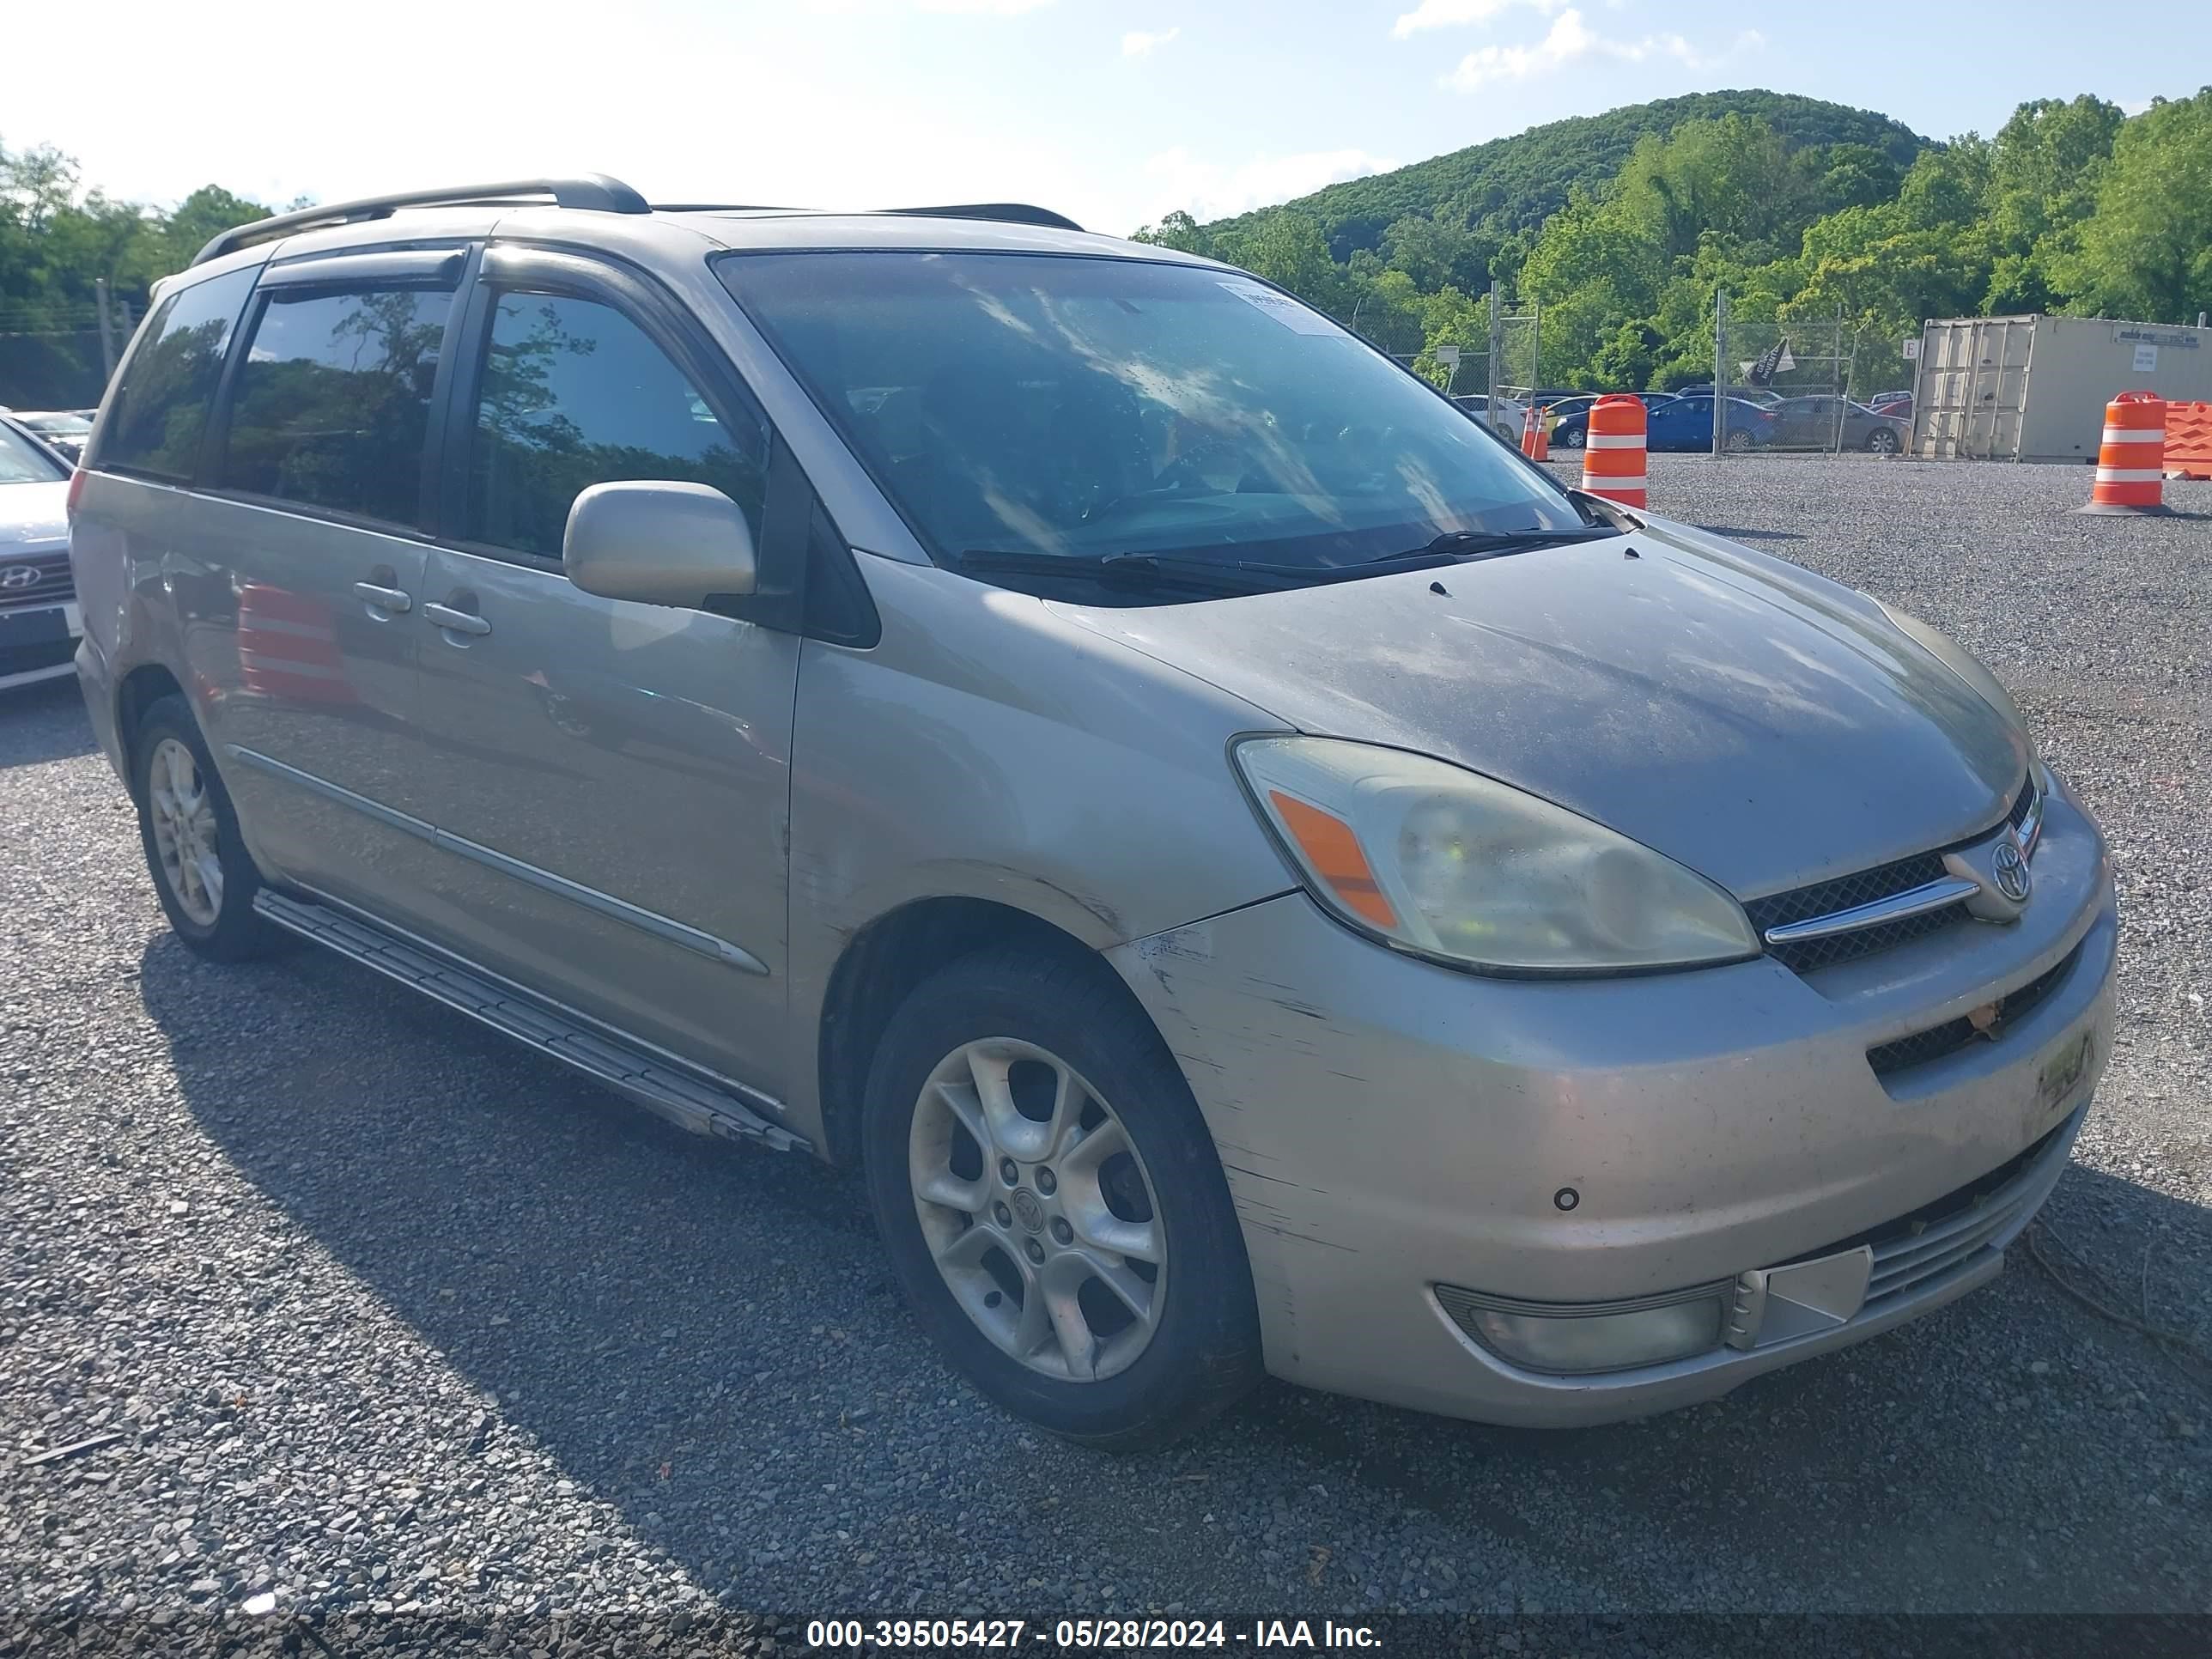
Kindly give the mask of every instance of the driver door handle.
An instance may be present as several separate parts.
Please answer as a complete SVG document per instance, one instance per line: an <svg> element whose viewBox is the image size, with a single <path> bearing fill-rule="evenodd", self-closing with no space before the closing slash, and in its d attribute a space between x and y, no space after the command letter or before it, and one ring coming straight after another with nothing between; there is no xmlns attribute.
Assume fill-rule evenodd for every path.
<svg viewBox="0 0 2212 1659"><path fill-rule="evenodd" d="M478 636L489 634L492 625L480 615L456 609L442 604L433 602L422 606L422 615L441 628L456 633Z"/></svg>

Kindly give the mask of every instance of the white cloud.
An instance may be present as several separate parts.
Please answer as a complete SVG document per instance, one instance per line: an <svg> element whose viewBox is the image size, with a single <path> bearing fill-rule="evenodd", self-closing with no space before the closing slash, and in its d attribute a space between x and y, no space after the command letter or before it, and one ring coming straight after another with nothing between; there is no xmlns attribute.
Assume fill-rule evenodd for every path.
<svg viewBox="0 0 2212 1659"><path fill-rule="evenodd" d="M1679 33L1652 34L1636 40L1618 40L1598 34L1587 26L1579 9L1563 10L1543 38L1531 46L1486 46L1467 54L1441 84L1465 93L1498 81L1522 80L1555 71L1577 60L1595 56L1629 63L1668 58L1696 70L1711 69L1740 53L1757 50L1765 43L1758 30L1741 31L1726 50L1716 54L1700 50Z"/></svg>
<svg viewBox="0 0 2212 1659"><path fill-rule="evenodd" d="M1178 25L1162 32L1132 31L1124 34L1121 42L1122 55L1128 58L1143 57L1176 40L1180 35L1180 28Z"/></svg>
<svg viewBox="0 0 2212 1659"><path fill-rule="evenodd" d="M1233 167L1196 159L1182 146L1150 157L1144 165L1152 203L1146 214L1146 222L1156 222L1164 213L1183 208L1202 222L1286 201L1334 183L1397 167L1402 162L1352 149L1261 156Z"/></svg>
<svg viewBox="0 0 2212 1659"><path fill-rule="evenodd" d="M1423 0L1416 10L1399 15L1392 30L1393 38L1403 40L1419 31L1439 27L1487 23L1515 5L1525 5L1547 14L1558 9L1566 0Z"/></svg>

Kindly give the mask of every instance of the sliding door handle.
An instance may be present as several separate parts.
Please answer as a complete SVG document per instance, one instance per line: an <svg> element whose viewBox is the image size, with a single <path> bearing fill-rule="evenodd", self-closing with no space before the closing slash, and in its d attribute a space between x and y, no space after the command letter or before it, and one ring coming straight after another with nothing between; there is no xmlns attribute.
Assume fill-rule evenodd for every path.
<svg viewBox="0 0 2212 1659"><path fill-rule="evenodd" d="M443 630L474 636L486 635L492 630L489 622L479 615L434 602L422 606L422 614Z"/></svg>

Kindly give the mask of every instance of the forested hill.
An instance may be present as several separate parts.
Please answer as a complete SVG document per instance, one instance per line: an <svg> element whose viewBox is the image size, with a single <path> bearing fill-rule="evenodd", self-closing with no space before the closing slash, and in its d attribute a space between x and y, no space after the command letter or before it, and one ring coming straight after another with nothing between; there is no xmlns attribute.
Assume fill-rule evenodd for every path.
<svg viewBox="0 0 2212 1659"><path fill-rule="evenodd" d="M1685 122L1740 114L1765 123L1795 150L1850 143L1880 150L1902 172L1929 143L1887 115L1808 97L1756 89L1695 94L1556 121L1385 173L1333 185L1286 204L1318 222L1340 263L1356 249L1376 247L1389 224L1410 215L1503 236L1536 228L1566 203L1571 185L1595 186L1619 173L1638 142L1649 135L1665 139ZM1269 208L1207 226L1212 233L1247 231Z"/></svg>

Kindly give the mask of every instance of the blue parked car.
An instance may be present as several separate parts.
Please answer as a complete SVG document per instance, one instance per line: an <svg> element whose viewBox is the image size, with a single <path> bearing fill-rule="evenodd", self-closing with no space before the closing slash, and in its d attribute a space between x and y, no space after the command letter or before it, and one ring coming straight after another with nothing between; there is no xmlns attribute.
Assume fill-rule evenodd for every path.
<svg viewBox="0 0 2212 1659"><path fill-rule="evenodd" d="M1652 451L1710 452L1713 446L1715 400L1711 393L1683 395L1649 407L1647 447ZM1773 410L1746 398L1728 398L1723 425L1725 447L1740 452L1771 444L1778 434L1780 422Z"/></svg>

